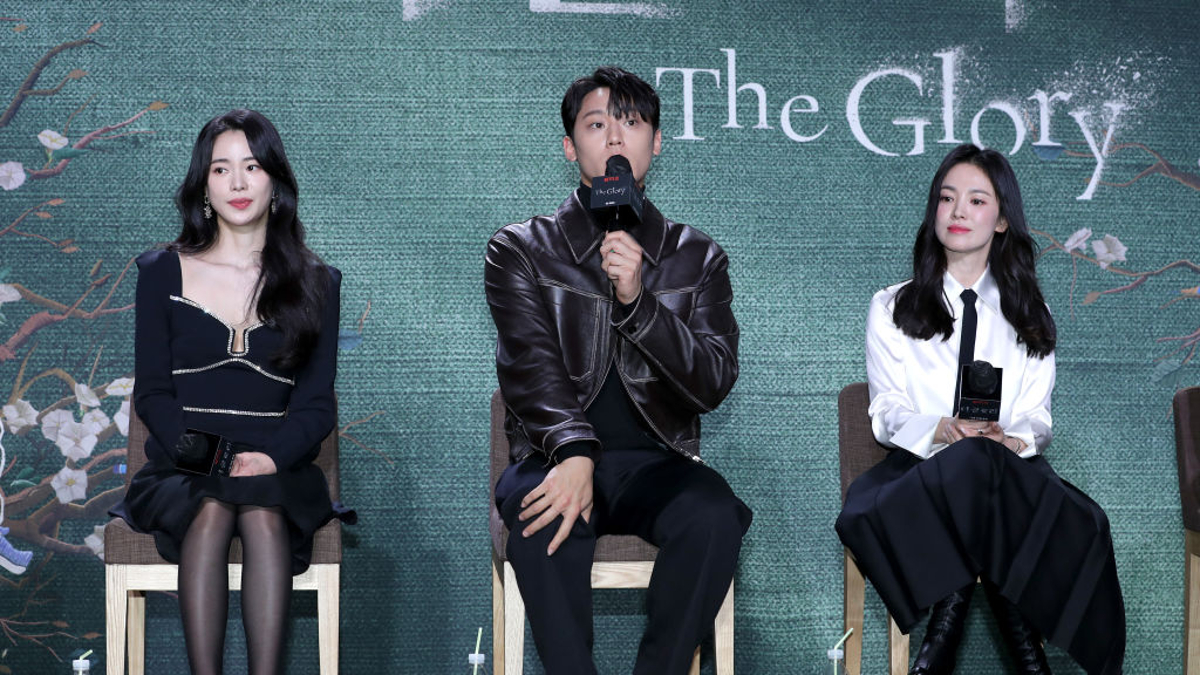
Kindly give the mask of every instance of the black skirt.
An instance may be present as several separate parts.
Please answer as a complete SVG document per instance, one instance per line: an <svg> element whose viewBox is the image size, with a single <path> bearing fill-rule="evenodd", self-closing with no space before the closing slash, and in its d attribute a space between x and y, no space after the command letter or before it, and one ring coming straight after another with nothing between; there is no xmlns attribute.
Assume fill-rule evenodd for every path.
<svg viewBox="0 0 1200 675"><path fill-rule="evenodd" d="M1071 484L1057 476L1042 456L1025 460L990 439L967 438L924 460L898 449L852 483L836 525L837 532L879 594L901 630L908 634L932 604L981 577L992 582L1049 641L1066 650L1090 675L1121 674L1126 640L1124 606L1117 575L1108 520L1100 506Z"/></svg>
<svg viewBox="0 0 1200 675"><path fill-rule="evenodd" d="M183 474L170 466L150 461L133 477L123 501L110 510L110 515L125 519L136 532L153 534L159 554L170 563L179 564L183 540L204 499L211 498L228 504L247 506L280 507L288 523L292 574L297 575L308 569L311 560L314 533L335 517L350 525L357 521L357 513L331 500L325 476L316 465L307 464L276 474L234 478Z"/></svg>

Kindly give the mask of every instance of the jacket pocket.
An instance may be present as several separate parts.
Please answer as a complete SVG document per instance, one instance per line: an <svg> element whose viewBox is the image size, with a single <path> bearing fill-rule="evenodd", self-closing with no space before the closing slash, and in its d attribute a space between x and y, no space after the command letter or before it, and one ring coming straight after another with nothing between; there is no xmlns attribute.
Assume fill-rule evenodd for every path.
<svg viewBox="0 0 1200 675"><path fill-rule="evenodd" d="M542 294L552 315L551 319L555 324L559 339L559 346L567 372L573 380L579 381L593 376L598 342L603 334L601 305L602 300L593 294L585 293L551 281L540 280Z"/></svg>

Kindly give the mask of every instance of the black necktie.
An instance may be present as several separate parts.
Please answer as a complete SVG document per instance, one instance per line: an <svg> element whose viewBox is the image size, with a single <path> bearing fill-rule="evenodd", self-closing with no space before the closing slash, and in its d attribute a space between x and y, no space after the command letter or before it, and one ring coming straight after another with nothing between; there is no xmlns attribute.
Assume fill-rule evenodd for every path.
<svg viewBox="0 0 1200 675"><path fill-rule="evenodd" d="M960 296L963 302L963 320L960 334L959 361L958 373L956 381L956 388L953 405L954 415L957 416L960 398L962 373L962 366L971 364L974 360L974 351L977 328L977 313L975 307L977 295L972 289L965 289Z"/></svg>

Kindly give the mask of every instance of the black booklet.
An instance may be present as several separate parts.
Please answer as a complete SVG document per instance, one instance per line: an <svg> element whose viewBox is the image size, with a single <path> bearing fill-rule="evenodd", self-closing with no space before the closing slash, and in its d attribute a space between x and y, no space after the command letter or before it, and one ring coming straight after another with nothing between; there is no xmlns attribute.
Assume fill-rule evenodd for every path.
<svg viewBox="0 0 1200 675"><path fill-rule="evenodd" d="M178 456L175 467L180 471L201 476L228 476L232 468L233 458L237 453L231 441L217 434L191 429L180 437L176 448Z"/></svg>

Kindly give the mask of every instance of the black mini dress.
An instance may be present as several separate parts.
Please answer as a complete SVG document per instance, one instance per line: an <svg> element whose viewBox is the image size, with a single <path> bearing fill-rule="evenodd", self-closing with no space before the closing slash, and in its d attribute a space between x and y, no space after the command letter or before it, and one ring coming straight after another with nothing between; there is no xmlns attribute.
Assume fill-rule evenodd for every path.
<svg viewBox="0 0 1200 675"><path fill-rule="evenodd" d="M200 304L183 296L179 258L174 251L154 250L139 256L136 298L135 375L134 405L150 433L146 446L147 464L133 477L124 500L111 513L124 519L137 531L154 535L158 552L170 562L179 563L181 543L203 499L211 498L230 504L281 507L289 523L293 575L303 572L310 564L313 532L334 517L353 524L356 513L332 502L323 472L313 464L322 442L337 422L334 384L339 316L340 271L327 266L329 282L316 347L305 365L290 372L279 369L271 361L284 336L275 326L261 323L244 329L242 351L234 351L235 330ZM186 474L175 469L176 441L188 429L210 432L255 447L275 460L277 474L235 478Z"/></svg>

